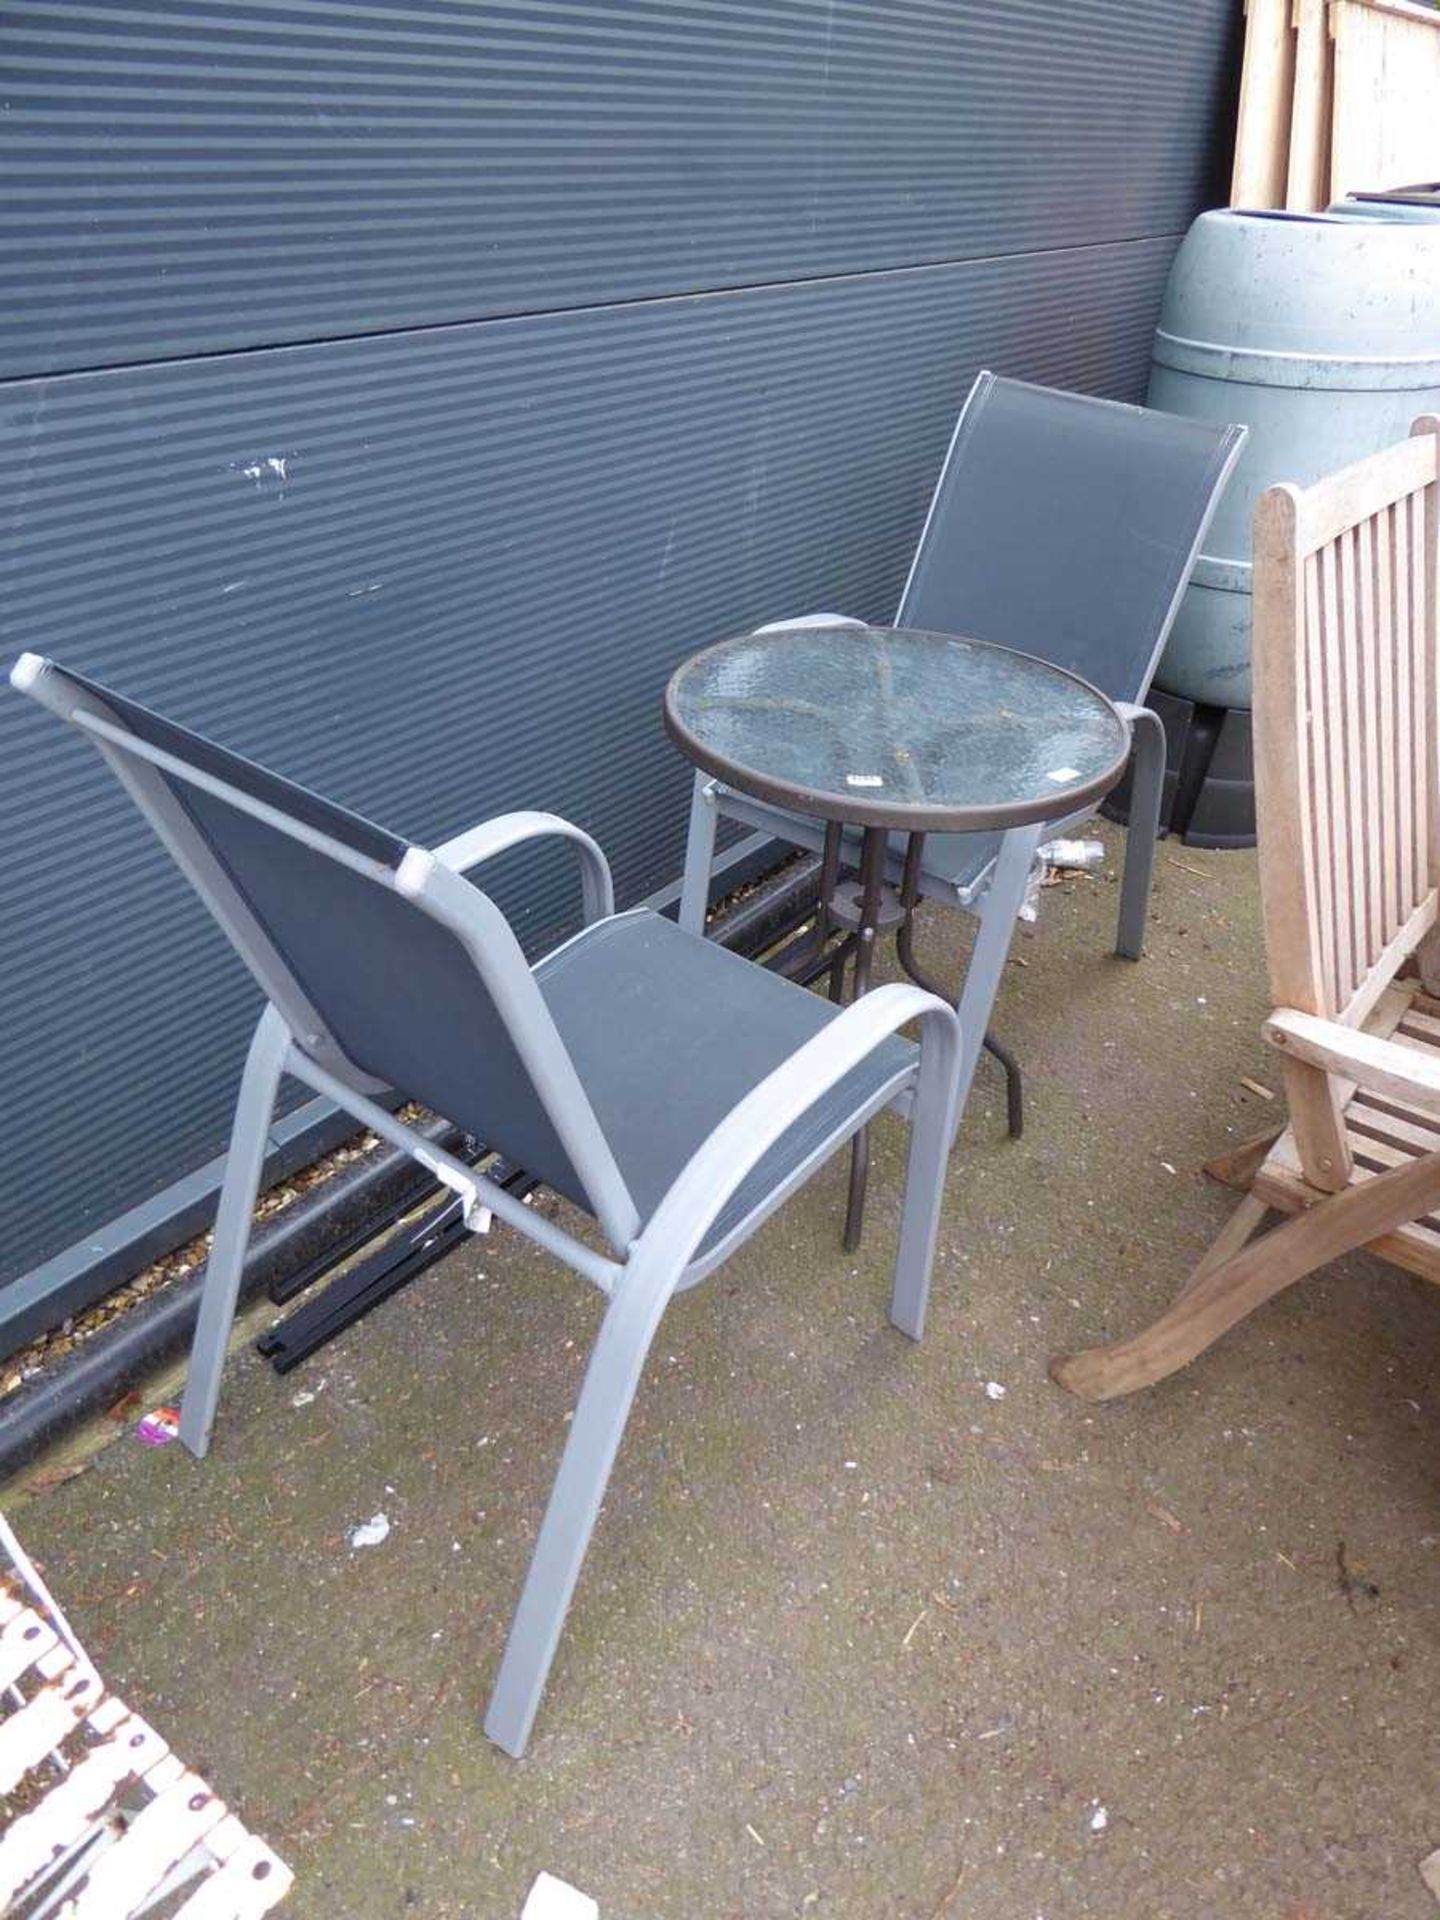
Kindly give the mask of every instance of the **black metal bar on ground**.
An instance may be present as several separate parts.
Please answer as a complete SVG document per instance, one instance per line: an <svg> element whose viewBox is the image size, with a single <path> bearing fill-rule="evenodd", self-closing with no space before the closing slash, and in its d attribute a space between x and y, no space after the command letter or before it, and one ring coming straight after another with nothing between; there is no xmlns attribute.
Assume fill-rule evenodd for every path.
<svg viewBox="0 0 1440 1920"><path fill-rule="evenodd" d="M447 1193L428 1208L419 1220L391 1234L385 1243L323 1289L316 1298L258 1338L256 1348L283 1376L461 1244L468 1234L459 1199ZM490 1176L518 1198L537 1189L539 1181L519 1169L497 1168Z"/></svg>
<svg viewBox="0 0 1440 1920"><path fill-rule="evenodd" d="M459 1199L451 1196L429 1208L415 1228L398 1228L384 1244L326 1287L315 1298L255 1341L256 1349L283 1376L408 1283L463 1241L467 1232Z"/></svg>
<svg viewBox="0 0 1440 1920"><path fill-rule="evenodd" d="M365 1246L384 1230L387 1223L383 1218L367 1217L357 1223L352 1231L340 1237L314 1258L303 1263L292 1272L277 1275L267 1288L269 1297L276 1306L285 1305L315 1283L342 1261Z"/></svg>
<svg viewBox="0 0 1440 1920"><path fill-rule="evenodd" d="M396 1190L387 1202L357 1219L349 1230L335 1235L309 1259L277 1273L267 1287L270 1299L277 1305L286 1304L320 1280L344 1260L379 1237L415 1207L436 1184L426 1170L396 1148L383 1148L379 1157L387 1164L395 1163L397 1175ZM457 1153L461 1158L475 1158L479 1149L470 1150L465 1136L448 1122L434 1121L420 1125L418 1131L428 1140Z"/></svg>
<svg viewBox="0 0 1440 1920"><path fill-rule="evenodd" d="M157 1291L0 1403L0 1483L81 1422L113 1405L131 1385L176 1357L187 1346L194 1329L206 1269L202 1266L183 1280ZM298 1198L288 1209L256 1230L242 1276L240 1302L247 1305L288 1273L313 1264L364 1224L367 1238L382 1224L414 1208L432 1181L408 1156L383 1149ZM433 1142L449 1146L462 1139L457 1129L436 1120L423 1129Z"/></svg>

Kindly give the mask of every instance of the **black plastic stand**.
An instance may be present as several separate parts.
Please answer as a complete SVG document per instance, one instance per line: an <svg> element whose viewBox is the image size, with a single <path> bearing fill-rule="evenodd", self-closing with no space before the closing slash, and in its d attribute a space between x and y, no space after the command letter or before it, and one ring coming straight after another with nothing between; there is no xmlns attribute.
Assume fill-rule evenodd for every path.
<svg viewBox="0 0 1440 1920"><path fill-rule="evenodd" d="M1250 710L1199 704L1153 687L1145 701L1159 716L1166 731L1167 757L1161 812L1161 831L1183 837L1186 845L1217 850L1253 847L1256 839L1251 721ZM1131 776L1128 772L1100 809L1106 818L1127 823Z"/></svg>

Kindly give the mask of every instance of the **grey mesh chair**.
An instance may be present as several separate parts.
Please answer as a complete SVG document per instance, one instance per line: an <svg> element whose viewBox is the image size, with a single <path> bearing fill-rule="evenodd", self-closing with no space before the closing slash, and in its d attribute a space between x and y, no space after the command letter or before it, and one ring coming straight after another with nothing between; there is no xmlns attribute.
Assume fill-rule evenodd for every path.
<svg viewBox="0 0 1440 1920"><path fill-rule="evenodd" d="M1087 679L1115 702L1131 727L1134 745L1130 817L1115 951L1136 960L1142 950L1164 778L1165 742L1161 721L1143 702L1210 519L1242 447L1246 432L980 373L959 416L893 624L963 634L1042 657ZM1074 815L1007 834L931 835L925 840L918 886L922 895L980 916L982 925L960 1006L965 1049L961 1109L1037 844L1085 818ZM680 914L682 927L703 932L719 818L728 817L817 852L823 845L823 823L754 800L701 773L695 779ZM905 851L904 836L894 836L888 877L898 885ZM844 615L811 614L806 623L833 623Z"/></svg>
<svg viewBox="0 0 1440 1920"><path fill-rule="evenodd" d="M705 1278L877 1111L891 1105L911 1113L906 1189L890 1313L900 1331L921 1337L950 1135L959 1041L954 1011L917 987L888 986L843 1011L645 910L615 915L608 864L590 836L553 815L520 812L491 820L428 852L59 665L25 654L11 672L11 683L90 735L239 953L267 997L244 1069L182 1410L179 1436L197 1456L207 1451L278 1080L288 1073L405 1150L463 1199L468 1223L489 1210L597 1285L608 1302L484 1722L489 1737L516 1756L524 1748L649 1346L671 1296ZM506 849L547 834L568 839L582 867L584 928L531 969L502 913L466 875ZM596 1250L394 1118L395 1095L420 1100L544 1181L595 1218L606 1250ZM918 1020L918 1046L897 1030Z"/></svg>

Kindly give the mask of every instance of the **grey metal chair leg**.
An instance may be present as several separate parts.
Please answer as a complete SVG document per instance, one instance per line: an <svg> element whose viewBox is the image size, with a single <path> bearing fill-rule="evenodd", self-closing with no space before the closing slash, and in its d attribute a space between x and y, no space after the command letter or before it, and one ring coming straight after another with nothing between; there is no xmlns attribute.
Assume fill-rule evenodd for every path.
<svg viewBox="0 0 1440 1920"><path fill-rule="evenodd" d="M921 1058L915 1098L918 1145L912 1137L911 1174L892 1305L901 1325L917 1331L924 1310L925 1264L933 1247L938 1190L944 1171L959 1048L957 1022L945 1004L909 986L886 985L852 1005L747 1094L689 1159L628 1253L596 1341L486 1714L485 1734L516 1758L525 1748L647 1355L663 1314L719 1207L786 1130L886 1036L917 1017L921 1023ZM824 1151L837 1149L845 1137L842 1129Z"/></svg>
<svg viewBox="0 0 1440 1920"><path fill-rule="evenodd" d="M953 1129L960 1125L1005 964L1017 915L1024 901L1028 875L1045 826L1038 824L1009 829L1003 836L992 877L980 905L979 926L957 1007L960 1026L960 1047Z"/></svg>
<svg viewBox="0 0 1440 1920"><path fill-rule="evenodd" d="M241 1082L180 1415L179 1438L195 1457L202 1459L208 1450L256 1197L262 1173L276 1093L291 1036L274 1007L266 1007L252 1038Z"/></svg>
<svg viewBox="0 0 1440 1920"><path fill-rule="evenodd" d="M678 924L687 931L703 937L708 904L718 820L710 776L698 771L694 780L680 902L678 910Z"/></svg>
<svg viewBox="0 0 1440 1920"><path fill-rule="evenodd" d="M591 1359L508 1638L484 1723L485 1735L516 1759L524 1752L648 1352L681 1270L680 1263L669 1262L668 1283L656 1267L631 1269L606 1313Z"/></svg>
<svg viewBox="0 0 1440 1920"><path fill-rule="evenodd" d="M927 1032L911 1115L905 1193L890 1310L891 1321L898 1329L917 1341L922 1337L938 1226L953 1132L954 1108L961 1037L955 1028L938 1029L933 1022Z"/></svg>
<svg viewBox="0 0 1440 1920"><path fill-rule="evenodd" d="M1166 757L1166 741L1163 723L1154 711L1145 707L1127 710L1135 747L1125 857L1120 897L1116 952L1121 957L1138 961L1142 955L1152 880L1155 846L1159 831Z"/></svg>

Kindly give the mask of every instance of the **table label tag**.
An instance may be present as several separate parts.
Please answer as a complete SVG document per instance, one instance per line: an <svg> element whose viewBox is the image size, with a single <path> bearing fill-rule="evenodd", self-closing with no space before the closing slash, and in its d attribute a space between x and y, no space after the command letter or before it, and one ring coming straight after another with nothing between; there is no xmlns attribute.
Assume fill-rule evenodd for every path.
<svg viewBox="0 0 1440 1920"><path fill-rule="evenodd" d="M1050 781L1057 784L1063 784L1071 782L1079 778L1079 770L1072 767L1063 767L1049 771L1045 777Z"/></svg>
<svg viewBox="0 0 1440 1920"><path fill-rule="evenodd" d="M858 774L852 773L845 776L847 785L859 788L878 788L884 785L884 777L877 774Z"/></svg>

